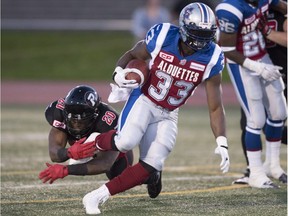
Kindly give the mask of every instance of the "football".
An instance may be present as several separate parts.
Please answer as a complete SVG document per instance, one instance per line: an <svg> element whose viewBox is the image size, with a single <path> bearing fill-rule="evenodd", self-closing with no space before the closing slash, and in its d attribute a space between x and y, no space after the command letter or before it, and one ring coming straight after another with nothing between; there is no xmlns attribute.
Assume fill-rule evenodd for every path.
<svg viewBox="0 0 288 216"><path fill-rule="evenodd" d="M139 69L138 70L139 74L135 72L131 72L127 73L125 78L128 80L134 80L141 85L143 85L147 80L149 76L149 71L147 63L145 61L137 59L133 59L127 64L126 69L129 68Z"/></svg>

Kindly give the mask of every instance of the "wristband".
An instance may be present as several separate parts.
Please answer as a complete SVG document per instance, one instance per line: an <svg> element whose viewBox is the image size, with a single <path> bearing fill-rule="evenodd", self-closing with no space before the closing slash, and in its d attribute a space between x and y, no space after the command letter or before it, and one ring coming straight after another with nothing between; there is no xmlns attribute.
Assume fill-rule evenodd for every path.
<svg viewBox="0 0 288 216"><path fill-rule="evenodd" d="M255 67L258 62L255 61L248 58L245 58L245 59L242 65L244 66L242 67L244 67L252 71L253 71L257 72Z"/></svg>
<svg viewBox="0 0 288 216"><path fill-rule="evenodd" d="M77 164L73 165L69 165L67 166L68 174L71 175L78 175L83 176L88 175L88 169L87 164Z"/></svg>
<svg viewBox="0 0 288 216"><path fill-rule="evenodd" d="M114 71L112 75L112 78L115 83L115 77L118 71L119 72L123 70L123 68L119 66L117 66Z"/></svg>

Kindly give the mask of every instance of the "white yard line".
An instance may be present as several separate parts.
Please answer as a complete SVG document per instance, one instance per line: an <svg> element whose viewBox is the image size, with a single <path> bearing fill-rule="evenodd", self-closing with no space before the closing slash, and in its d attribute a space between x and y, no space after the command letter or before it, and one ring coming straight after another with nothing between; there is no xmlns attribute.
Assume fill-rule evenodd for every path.
<svg viewBox="0 0 288 216"><path fill-rule="evenodd" d="M81 182L70 181L66 181L64 180L61 182L56 182L52 184L42 184L39 179L39 182L35 182L31 184L23 185L23 183L20 184L22 185L17 184L13 185L9 181L9 186L5 186L5 183L2 182L2 190L9 189L17 190L18 189L45 188L54 188L61 187L65 186L65 187L69 186L69 187L73 186L90 185L95 185L95 183L99 185L99 186L107 182L107 180L103 180L85 181L81 180ZM213 176L204 176L196 175L198 176L193 176L189 177L185 176L171 177L167 177L162 179L163 182L180 181L194 181L207 180L224 179L228 179L237 177L235 175L231 176L232 175L226 176L217 175ZM239 173L236 175L239 176Z"/></svg>

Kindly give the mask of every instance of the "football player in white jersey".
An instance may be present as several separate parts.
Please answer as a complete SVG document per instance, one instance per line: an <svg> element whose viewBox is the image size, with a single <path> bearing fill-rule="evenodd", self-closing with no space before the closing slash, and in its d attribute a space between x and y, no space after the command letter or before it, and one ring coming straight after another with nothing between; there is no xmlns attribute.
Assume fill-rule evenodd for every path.
<svg viewBox="0 0 288 216"><path fill-rule="evenodd" d="M140 153L139 163L125 169L122 174L103 185L98 189L86 194L82 200L87 214L100 214L99 205L103 203L111 196L142 184L151 175L157 171L162 171L165 160L175 145L177 133L178 110L193 93L199 84L203 83L206 88L211 127L216 140L215 154L220 154L222 160L220 166L223 173L228 172L230 163L226 135L225 116L221 93L221 75L224 65L224 54L218 45L213 42L217 26L214 13L208 6L202 3L191 3L182 10L179 19L179 28L169 23L163 23L153 26L147 33L145 41L139 41L132 49L128 51L119 59L113 76L114 80L119 87L135 89L131 94L120 115L119 124L119 130L103 133L96 138L95 143L98 149L102 151L111 150L125 152L132 149L139 143ZM147 81L142 87L138 88L139 84L131 80L125 80L125 74L131 70L123 69L131 59L138 59L149 61L150 76ZM148 192L151 198L157 197L161 190L161 177L156 185L148 184Z"/></svg>
<svg viewBox="0 0 288 216"><path fill-rule="evenodd" d="M268 11L269 5L284 14L287 14L287 4L280 0L225 0L216 7L216 14L220 31L220 36L219 41L227 59L227 68L241 106L245 113L247 120L246 126L245 141L246 150L250 169L249 186L259 188L277 188L278 186L273 183L267 175L268 174L277 179L286 174L280 166L279 156L280 152L281 138L283 127L283 123L286 118L286 105L283 92L284 88L283 80L279 71L281 67L273 65L271 60L265 48L264 38L257 25L262 16ZM265 123L266 151L270 152L266 156L266 161L269 161L267 169L264 170L261 158L262 145L261 140L261 133Z"/></svg>

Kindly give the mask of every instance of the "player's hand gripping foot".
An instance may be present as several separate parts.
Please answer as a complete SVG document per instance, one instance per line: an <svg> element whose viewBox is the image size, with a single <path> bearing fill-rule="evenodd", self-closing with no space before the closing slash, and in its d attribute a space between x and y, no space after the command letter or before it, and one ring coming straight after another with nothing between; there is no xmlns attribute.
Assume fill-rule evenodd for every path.
<svg viewBox="0 0 288 216"><path fill-rule="evenodd" d="M160 193L162 189L162 171L156 171L154 175L151 180L153 181L149 184L147 186L148 193L150 198L156 198Z"/></svg>
<svg viewBox="0 0 288 216"><path fill-rule="evenodd" d="M92 214L90 215L96 214L100 214L101 212L99 208L100 203L102 205L109 198L110 194L108 189L105 184L99 188L98 189L88 193L85 195L82 201L86 212L86 214Z"/></svg>

